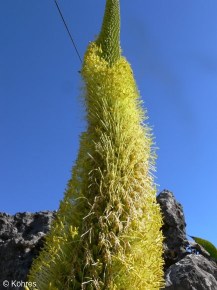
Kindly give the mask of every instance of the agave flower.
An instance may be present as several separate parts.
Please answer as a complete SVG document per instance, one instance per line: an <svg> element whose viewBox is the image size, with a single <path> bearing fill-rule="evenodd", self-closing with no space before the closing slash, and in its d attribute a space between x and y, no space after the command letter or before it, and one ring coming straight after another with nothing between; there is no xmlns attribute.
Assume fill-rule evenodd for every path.
<svg viewBox="0 0 217 290"><path fill-rule="evenodd" d="M39 256L33 263L29 276L29 281L36 282L37 286L28 288L42 290L93 289L152 290L161 288L163 277L162 244L163 237L161 232L162 220L159 206L156 202L156 189L151 172L154 168L155 155L152 148L153 143L151 131L145 123L147 117L140 98L131 67L127 61L121 54L120 41L120 12L118 0L107 0L104 18L101 31L96 41L90 43L85 54L81 73L85 84L84 97L86 107L87 131L81 135L79 154L66 190L64 198L61 202L56 219L46 239L45 245Z"/></svg>

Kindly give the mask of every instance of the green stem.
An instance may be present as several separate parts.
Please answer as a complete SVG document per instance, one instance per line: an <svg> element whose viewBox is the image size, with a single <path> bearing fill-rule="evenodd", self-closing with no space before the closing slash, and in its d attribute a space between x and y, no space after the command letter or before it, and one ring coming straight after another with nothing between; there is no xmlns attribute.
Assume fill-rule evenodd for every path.
<svg viewBox="0 0 217 290"><path fill-rule="evenodd" d="M120 7L119 0L107 0L106 5L104 17L100 34L99 35L97 41L96 39L96 44L101 47L102 51L102 53L101 57L102 57L111 65L115 63L120 57L121 53L120 42Z"/></svg>

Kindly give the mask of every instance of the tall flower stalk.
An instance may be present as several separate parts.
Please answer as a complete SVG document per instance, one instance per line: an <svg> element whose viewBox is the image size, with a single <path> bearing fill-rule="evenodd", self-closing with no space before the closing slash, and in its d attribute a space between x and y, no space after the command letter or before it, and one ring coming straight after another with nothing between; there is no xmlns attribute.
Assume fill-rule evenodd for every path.
<svg viewBox="0 0 217 290"><path fill-rule="evenodd" d="M89 45L83 61L82 74L85 86L84 97L86 107L87 131L81 135L79 154L64 196L51 230L46 239L45 245L39 256L33 263L29 276L29 281L36 282L37 286L29 289L49 290L90 289L148 290L161 289L163 277L162 244L163 237L161 232L162 220L159 206L156 202L156 188L154 184L152 173L154 167L155 155L152 149L152 135L149 128L145 123L147 117L140 98L131 67L125 58L121 56L120 41L120 13L118 0L107 0L102 29L97 39Z"/></svg>

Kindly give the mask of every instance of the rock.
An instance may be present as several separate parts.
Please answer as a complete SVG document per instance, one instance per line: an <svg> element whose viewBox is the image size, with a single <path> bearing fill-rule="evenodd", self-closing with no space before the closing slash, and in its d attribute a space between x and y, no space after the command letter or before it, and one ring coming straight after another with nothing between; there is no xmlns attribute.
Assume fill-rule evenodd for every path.
<svg viewBox="0 0 217 290"><path fill-rule="evenodd" d="M186 255L186 248L188 244L186 237L186 233L185 229L186 225L183 210L181 204L177 202L172 192L167 190L163 190L157 197L157 201L160 205L163 216L163 220L164 224L162 228L163 234L165 238L164 243L164 251L165 269L172 265L181 259Z"/></svg>
<svg viewBox="0 0 217 290"><path fill-rule="evenodd" d="M217 266L215 262L209 260L201 255L189 254L181 260L168 268L165 274L166 281L166 285L165 290L217 290Z"/></svg>
<svg viewBox="0 0 217 290"><path fill-rule="evenodd" d="M173 194L169 190L164 190L158 195L157 200L161 207L164 223L162 230L165 238L164 243L165 274L165 287L161 290L217 290L217 264L212 260L207 252L200 246L196 243L188 241L186 237L186 233L185 229L186 225L182 206L177 202Z"/></svg>
<svg viewBox="0 0 217 290"><path fill-rule="evenodd" d="M200 254L205 257L211 260L214 260L215 262L215 259L211 258L210 254L200 245L194 241L189 241L189 247L192 253L199 254Z"/></svg>
<svg viewBox="0 0 217 290"><path fill-rule="evenodd" d="M37 256L39 251L43 244L44 237L49 230L53 219L55 215L55 212L47 211L32 213L18 213L14 215L9 215L4 213L0 213L0 290L10 289L19 290L23 289L23 288L10 285L9 287L3 287L3 281L8 280L10 284L13 280L20 281L26 281L26 277L30 267L33 259Z"/></svg>

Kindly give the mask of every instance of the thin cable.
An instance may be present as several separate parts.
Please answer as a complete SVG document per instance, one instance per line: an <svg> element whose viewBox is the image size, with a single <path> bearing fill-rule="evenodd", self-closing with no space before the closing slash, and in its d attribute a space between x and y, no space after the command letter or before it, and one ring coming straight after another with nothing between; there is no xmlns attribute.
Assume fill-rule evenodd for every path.
<svg viewBox="0 0 217 290"><path fill-rule="evenodd" d="M81 62L82 64L82 60L77 48L72 36L65 21L62 13L58 4L56 0L54 0L57 8L61 17L62 20L68 33L71 40L74 48L76 52L78 57L79 57L79 59Z"/></svg>

